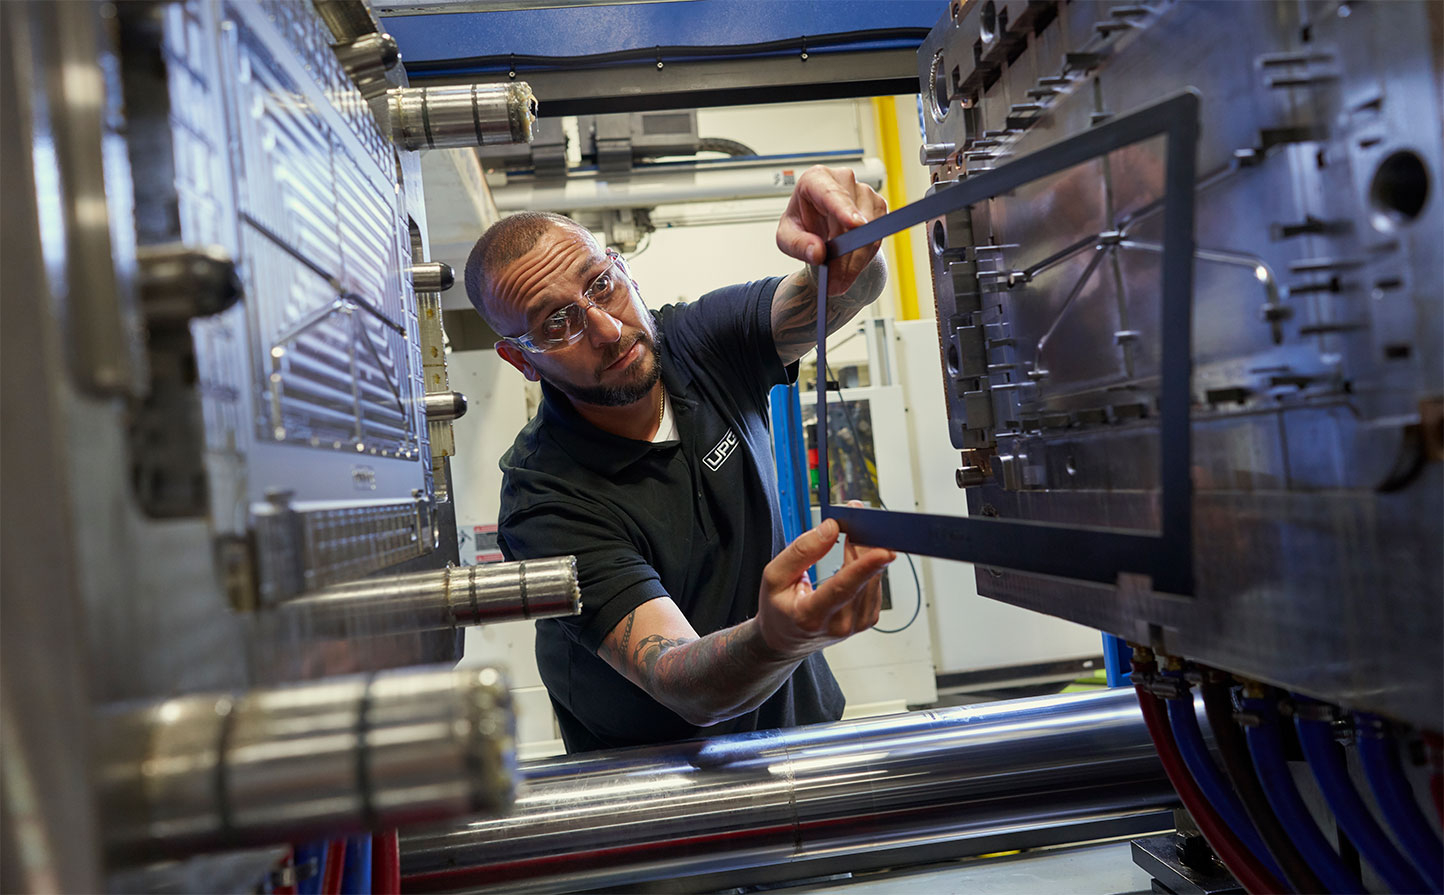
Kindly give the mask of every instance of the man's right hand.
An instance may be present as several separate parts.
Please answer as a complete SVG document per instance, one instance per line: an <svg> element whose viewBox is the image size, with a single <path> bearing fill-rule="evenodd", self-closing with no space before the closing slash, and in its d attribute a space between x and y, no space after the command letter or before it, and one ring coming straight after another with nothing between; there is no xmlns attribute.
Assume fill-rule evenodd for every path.
<svg viewBox="0 0 1444 895"><path fill-rule="evenodd" d="M827 553L840 535L836 521L830 520L797 538L764 568L757 615L742 623L700 637L671 597L651 599L632 611L608 633L597 655L659 702L698 727L705 727L754 709L772 696L806 656L876 624L881 609L881 583L877 574L896 556L892 551L845 544L843 568L814 590L805 571Z"/></svg>
<svg viewBox="0 0 1444 895"><path fill-rule="evenodd" d="M844 544L844 564L837 573L813 589L806 571L829 552L840 533L837 521L830 519L795 539L764 568L756 619L765 644L783 658L799 659L877 624L881 608L881 582L878 574L897 556L894 551L857 545L849 538Z"/></svg>

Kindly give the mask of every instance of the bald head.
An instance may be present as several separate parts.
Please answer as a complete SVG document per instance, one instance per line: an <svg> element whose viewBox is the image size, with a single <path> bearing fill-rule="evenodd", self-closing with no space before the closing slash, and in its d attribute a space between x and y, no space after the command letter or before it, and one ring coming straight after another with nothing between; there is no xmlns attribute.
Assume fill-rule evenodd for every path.
<svg viewBox="0 0 1444 895"><path fill-rule="evenodd" d="M490 284L500 270L529 251L545 233L556 228L568 228L582 235L590 242L595 242L590 232L568 217L548 212L525 211L503 218L486 230L474 246L468 258L464 273L464 282L468 298L475 309L494 329L497 323L486 305Z"/></svg>

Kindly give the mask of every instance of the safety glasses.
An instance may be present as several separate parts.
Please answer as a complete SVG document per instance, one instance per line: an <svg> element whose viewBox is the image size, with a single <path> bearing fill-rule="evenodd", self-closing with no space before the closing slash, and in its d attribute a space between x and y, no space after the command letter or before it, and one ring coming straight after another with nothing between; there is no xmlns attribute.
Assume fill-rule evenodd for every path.
<svg viewBox="0 0 1444 895"><path fill-rule="evenodd" d="M630 283L622 257L614 251L608 250L606 254L611 263L581 292L580 301L570 303L551 314L537 326L520 336L502 338L529 353L542 353L566 347L581 339L586 331L588 311L595 307L609 314L619 309L630 296Z"/></svg>

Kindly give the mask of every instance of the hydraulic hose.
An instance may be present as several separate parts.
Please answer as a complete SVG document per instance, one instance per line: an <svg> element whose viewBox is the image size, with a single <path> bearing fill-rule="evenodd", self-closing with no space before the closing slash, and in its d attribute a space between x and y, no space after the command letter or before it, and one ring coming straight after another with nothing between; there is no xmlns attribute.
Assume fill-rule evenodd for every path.
<svg viewBox="0 0 1444 895"><path fill-rule="evenodd" d="M1295 721L1304 754L1326 800L1343 828L1358 847L1361 853L1390 888L1397 892L1426 892L1431 890L1426 882L1400 854L1372 816L1360 795L1354 787L1341 757L1337 754L1329 721L1319 717L1304 717L1326 707L1300 696L1293 696L1298 708L1295 714Z"/></svg>
<svg viewBox="0 0 1444 895"><path fill-rule="evenodd" d="M1322 881L1327 891L1340 894L1364 892L1363 885L1357 876L1351 872L1319 829L1296 787L1286 761L1279 728L1280 721L1274 704L1267 699L1247 697L1243 700L1245 738L1254 763L1259 783L1278 817L1291 834L1299 850Z"/></svg>
<svg viewBox="0 0 1444 895"><path fill-rule="evenodd" d="M1196 716L1191 688L1180 671L1165 671L1165 677L1177 680L1179 687L1175 694L1166 699L1169 722L1182 759L1204 795L1244 846L1274 877L1283 877L1282 872L1270 855L1238 797L1211 758Z"/></svg>
<svg viewBox="0 0 1444 895"><path fill-rule="evenodd" d="M398 833L395 828L374 834L373 840L372 891L376 895L400 895L401 883Z"/></svg>
<svg viewBox="0 0 1444 895"><path fill-rule="evenodd" d="M1359 713L1355 715L1358 749L1364 772L1377 803L1409 860L1432 887L1429 891L1444 892L1444 844L1435 833L1414 798L1396 750L1396 741L1389 733L1384 721L1376 716Z"/></svg>
<svg viewBox="0 0 1444 895"><path fill-rule="evenodd" d="M1142 658L1139 654L1152 655L1140 650L1136 651L1132 663L1132 677L1144 719L1166 773L1182 801L1225 866L1248 891L1256 895L1285 892L1283 886L1251 856L1211 806L1185 766L1166 720L1162 700L1147 689L1149 683L1156 674L1157 666L1151 658Z"/></svg>
<svg viewBox="0 0 1444 895"><path fill-rule="evenodd" d="M328 841L320 888L320 895L341 895L341 889L344 872L348 842L345 836Z"/></svg>
<svg viewBox="0 0 1444 895"><path fill-rule="evenodd" d="M1218 672L1207 672L1200 687L1209 723L1224 764L1224 768L1248 814L1292 889L1299 893L1324 892L1326 887L1297 848L1272 807L1260 785L1243 736L1234 720L1230 690L1225 677Z"/></svg>

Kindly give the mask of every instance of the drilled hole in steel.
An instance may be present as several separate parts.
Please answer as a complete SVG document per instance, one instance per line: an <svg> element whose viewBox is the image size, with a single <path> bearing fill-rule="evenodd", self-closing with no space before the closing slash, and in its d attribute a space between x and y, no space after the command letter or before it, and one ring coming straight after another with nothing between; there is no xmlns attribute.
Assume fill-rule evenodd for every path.
<svg viewBox="0 0 1444 895"><path fill-rule="evenodd" d="M954 376L957 374L959 365L959 353L956 345L950 343L947 348L946 357L949 373Z"/></svg>
<svg viewBox="0 0 1444 895"><path fill-rule="evenodd" d="M1371 182L1369 196L1373 211L1372 222L1376 229L1387 232L1412 221L1420 215L1426 203L1429 187L1428 171L1419 155L1405 149L1391 154L1380 163Z"/></svg>
<svg viewBox="0 0 1444 895"><path fill-rule="evenodd" d="M1072 455L1068 455L1065 462L1065 469L1069 476L1075 476L1077 473L1077 466L1074 458Z"/></svg>
<svg viewBox="0 0 1444 895"><path fill-rule="evenodd" d="M979 18L980 36L984 43L989 45L995 42L998 36L998 18L994 0L986 0L982 7Z"/></svg>
<svg viewBox="0 0 1444 895"><path fill-rule="evenodd" d="M932 228L932 246L935 253L940 254L947 248L946 229L941 221L936 221Z"/></svg>
<svg viewBox="0 0 1444 895"><path fill-rule="evenodd" d="M928 92L929 100L928 104L930 112L935 121L942 122L948 112L950 99L947 77L947 67L942 51L938 51L933 57L931 65L929 78L930 88Z"/></svg>

